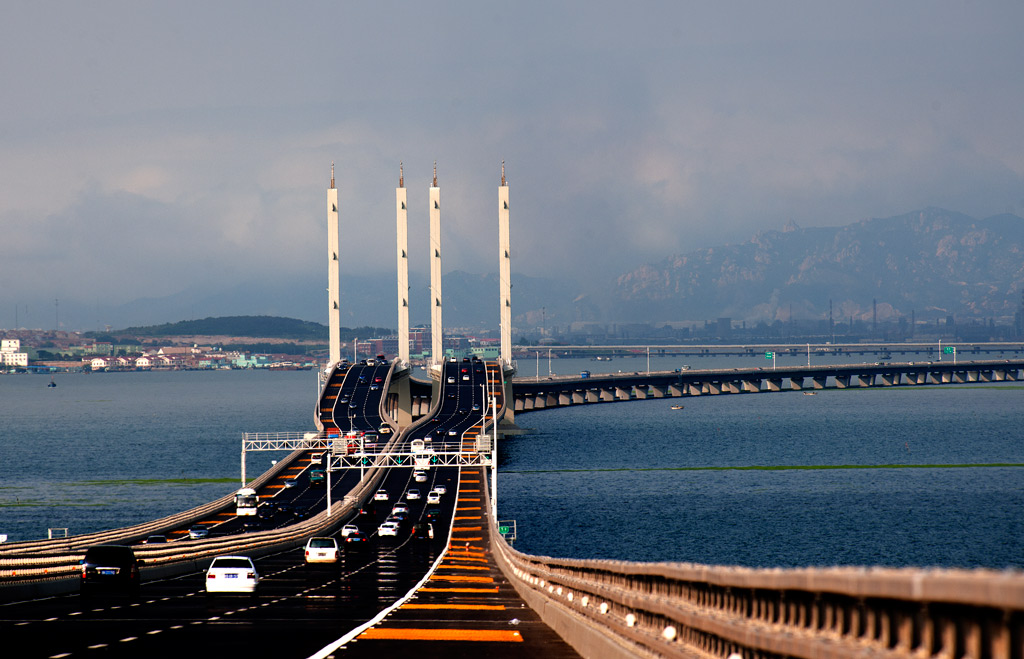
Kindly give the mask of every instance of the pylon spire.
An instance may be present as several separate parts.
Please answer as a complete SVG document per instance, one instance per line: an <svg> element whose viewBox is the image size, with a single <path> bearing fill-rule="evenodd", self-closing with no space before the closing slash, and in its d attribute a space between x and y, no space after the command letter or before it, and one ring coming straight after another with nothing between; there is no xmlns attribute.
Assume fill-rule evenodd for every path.
<svg viewBox="0 0 1024 659"><path fill-rule="evenodd" d="M437 184L436 163L436 161L434 161L433 170L433 187L438 187Z"/></svg>
<svg viewBox="0 0 1024 659"><path fill-rule="evenodd" d="M501 171L501 185L504 186L506 185L505 168L505 162L506 161L502 160Z"/></svg>
<svg viewBox="0 0 1024 659"><path fill-rule="evenodd" d="M400 175L399 186L400 188L404 187L404 169L403 164L400 160Z"/></svg>
<svg viewBox="0 0 1024 659"><path fill-rule="evenodd" d="M331 169L331 178L330 189L334 189L335 187L335 179L334 166L335 164L332 160Z"/></svg>

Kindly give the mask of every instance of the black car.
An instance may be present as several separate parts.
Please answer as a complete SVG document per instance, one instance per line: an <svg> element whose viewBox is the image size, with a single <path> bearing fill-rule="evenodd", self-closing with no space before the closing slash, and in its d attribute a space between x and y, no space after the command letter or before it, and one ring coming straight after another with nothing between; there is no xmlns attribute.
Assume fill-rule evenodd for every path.
<svg viewBox="0 0 1024 659"><path fill-rule="evenodd" d="M100 592L119 593L135 596L139 594L141 580L140 575L140 567L144 562L136 558L131 547L123 545L97 545L87 549L85 556L81 563L81 593L87 596Z"/></svg>
<svg viewBox="0 0 1024 659"><path fill-rule="evenodd" d="M441 510L438 508L430 508L426 510L426 519L431 522L439 520L441 516Z"/></svg>

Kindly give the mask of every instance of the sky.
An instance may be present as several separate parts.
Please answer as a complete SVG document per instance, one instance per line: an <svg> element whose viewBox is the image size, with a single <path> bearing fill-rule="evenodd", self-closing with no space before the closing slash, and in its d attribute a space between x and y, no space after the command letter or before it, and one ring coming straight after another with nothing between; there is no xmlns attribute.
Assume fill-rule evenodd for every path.
<svg viewBox="0 0 1024 659"><path fill-rule="evenodd" d="M342 274L394 274L394 192L402 162L410 201L410 268L428 272L427 193L435 161L441 190L443 271L497 271L497 190L504 160L510 191L513 272L600 285L641 265L699 248L738 242L785 225L834 226L936 206L981 218L1005 212L1024 213L1024 37L1024 4L1017 0L623 2L145 2L7 2L0 28L0 153L0 327L13 327L15 308L53 307L54 299L122 302L244 282L326 275L326 190L334 162L342 222Z"/></svg>

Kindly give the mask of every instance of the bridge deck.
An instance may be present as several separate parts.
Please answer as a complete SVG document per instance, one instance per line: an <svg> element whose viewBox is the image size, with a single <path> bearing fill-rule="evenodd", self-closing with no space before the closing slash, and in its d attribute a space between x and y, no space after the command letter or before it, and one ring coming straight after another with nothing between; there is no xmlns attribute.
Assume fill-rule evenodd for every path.
<svg viewBox="0 0 1024 659"><path fill-rule="evenodd" d="M481 479L485 477L479 470L464 470L456 509L453 533L447 556L431 579L412 598L377 625L368 629L341 650L346 657L422 656L555 657L578 657L580 656L530 609L504 577L492 558Z"/></svg>

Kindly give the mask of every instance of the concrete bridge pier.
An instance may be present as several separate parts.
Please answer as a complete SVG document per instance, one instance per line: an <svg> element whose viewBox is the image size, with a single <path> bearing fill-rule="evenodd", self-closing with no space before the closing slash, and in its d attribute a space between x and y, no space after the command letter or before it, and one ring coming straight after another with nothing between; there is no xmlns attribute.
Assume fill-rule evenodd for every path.
<svg viewBox="0 0 1024 659"><path fill-rule="evenodd" d="M616 387L614 391L614 400L630 400L631 396L632 388L628 388Z"/></svg>
<svg viewBox="0 0 1024 659"><path fill-rule="evenodd" d="M588 389L584 392L585 398L587 403L594 403L601 402L601 390Z"/></svg>
<svg viewBox="0 0 1024 659"><path fill-rule="evenodd" d="M664 388L653 385L649 385L649 394L654 398L662 398L666 397L666 391Z"/></svg>
<svg viewBox="0 0 1024 659"><path fill-rule="evenodd" d="M847 375L841 376L835 376L835 383L837 389L845 389L850 386L851 376ZM817 385L817 378L815 381L816 385ZM816 388L822 388L820 387L816 386Z"/></svg>
<svg viewBox="0 0 1024 659"><path fill-rule="evenodd" d="M669 396L674 397L680 397L684 395L684 391L680 386L674 385L669 385L668 390Z"/></svg>
<svg viewBox="0 0 1024 659"><path fill-rule="evenodd" d="M649 395L648 388L644 386L636 386L633 390L636 399L641 400L647 399Z"/></svg>
<svg viewBox="0 0 1024 659"><path fill-rule="evenodd" d="M816 376L812 377L814 389L824 389L826 385L827 380L827 376Z"/></svg>
<svg viewBox="0 0 1024 659"><path fill-rule="evenodd" d="M688 395L693 396L698 396L703 394L703 386L699 384L690 383L685 385L687 389Z"/></svg>
<svg viewBox="0 0 1024 659"><path fill-rule="evenodd" d="M571 403L572 405L584 404L588 402L587 397L588 391L572 391Z"/></svg>
<svg viewBox="0 0 1024 659"><path fill-rule="evenodd" d="M749 393L759 393L761 390L761 380L757 379L753 380L746 380L742 381L743 391Z"/></svg>
<svg viewBox="0 0 1024 659"><path fill-rule="evenodd" d="M575 392L561 392L558 396L557 406L569 406L573 404L575 395Z"/></svg>
<svg viewBox="0 0 1024 659"><path fill-rule="evenodd" d="M615 390L609 389L600 389L600 402L611 402L616 400L616 395Z"/></svg>
<svg viewBox="0 0 1024 659"><path fill-rule="evenodd" d="M782 391L782 378L768 378L763 382L767 384L766 385L768 391L774 392L778 392Z"/></svg>
<svg viewBox="0 0 1024 659"><path fill-rule="evenodd" d="M790 386L791 390L796 391L802 391L804 388L804 378L799 376L790 378Z"/></svg>
<svg viewBox="0 0 1024 659"><path fill-rule="evenodd" d="M886 373L884 374L880 374L877 379L881 381L882 386L894 386L900 383L900 375L897 373Z"/></svg>

